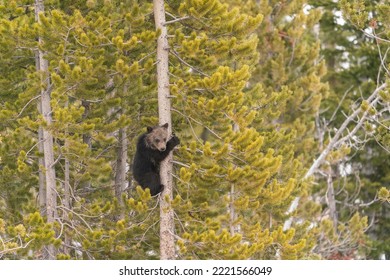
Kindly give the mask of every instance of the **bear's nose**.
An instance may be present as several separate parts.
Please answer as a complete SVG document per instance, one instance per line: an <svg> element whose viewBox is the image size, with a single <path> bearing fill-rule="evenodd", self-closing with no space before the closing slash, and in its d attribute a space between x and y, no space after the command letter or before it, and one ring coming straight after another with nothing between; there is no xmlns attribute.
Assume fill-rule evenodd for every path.
<svg viewBox="0 0 390 280"><path fill-rule="evenodd" d="M161 150L159 151L165 151L167 149L164 147L159 149Z"/></svg>

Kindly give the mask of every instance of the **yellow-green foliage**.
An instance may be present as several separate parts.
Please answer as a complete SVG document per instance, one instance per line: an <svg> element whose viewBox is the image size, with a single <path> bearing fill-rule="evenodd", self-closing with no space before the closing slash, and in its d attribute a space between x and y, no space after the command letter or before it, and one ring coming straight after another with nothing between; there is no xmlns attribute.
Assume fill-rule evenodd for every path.
<svg viewBox="0 0 390 280"><path fill-rule="evenodd" d="M31 10L25 8L26 1L3 1L0 8L0 140L0 235L5 244L0 244L0 251L10 249L5 258L26 258L30 249L34 258L40 258L43 246L54 245L58 251L57 259L159 259L159 201L163 198L174 211L176 257L182 259L303 259L329 257L328 247L344 245L338 238L349 238L351 247L364 243L367 220L359 215L344 216L337 228L331 220L321 217L323 208L315 202L322 199L327 186L321 182L314 184L315 177L302 181L306 169L328 141L319 142L318 126L321 104L328 95L330 85L322 81L327 74L326 63L321 59L320 50L324 47L312 31L320 19L321 10L309 7L304 0L285 1L205 0L166 1L169 51L169 85L172 108L172 131L182 140L173 157L174 194L172 201L167 197L151 197L149 190L140 188L132 179L131 163L136 149L137 137L159 121L156 88L156 40L162 30L155 30L152 1L52 1L39 18L42 23L37 23ZM55 224L47 224L38 212L39 186L45 171L42 164L43 154L37 132L43 127L53 135L56 178L57 216ZM351 21L361 29L367 22L367 10L363 1L339 1ZM128 168L125 189L119 196L115 191L120 163L121 135L125 130L127 139ZM390 145L386 123L379 127L367 122L364 127L386 148ZM39 110L39 92L50 91L52 123L45 121ZM353 152L350 146L344 146L328 154L326 159L330 165L338 164ZM38 48L50 64L47 73L38 70L34 56ZM377 184L374 189L381 201L389 202L389 195L385 184ZM301 197L300 208L292 213L286 213L295 196ZM386 6L380 6L378 14L384 25L389 25ZM283 224L291 215L298 218L289 230L283 231ZM361 110L371 115L379 112L363 100ZM388 101L388 92L380 92L381 102ZM344 187L347 192L355 190L355 185L348 183ZM50 85L41 78L50 75Z"/></svg>

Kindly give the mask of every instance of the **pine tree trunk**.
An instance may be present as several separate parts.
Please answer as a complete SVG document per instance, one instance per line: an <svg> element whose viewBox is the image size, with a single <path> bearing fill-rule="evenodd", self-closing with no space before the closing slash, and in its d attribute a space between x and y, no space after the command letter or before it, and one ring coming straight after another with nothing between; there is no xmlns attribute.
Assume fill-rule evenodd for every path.
<svg viewBox="0 0 390 280"><path fill-rule="evenodd" d="M160 124L169 123L168 132L170 136L172 130L171 119L171 106L169 96L169 75L168 62L169 48L167 36L167 29L164 25L165 21L165 15L164 0L154 0L154 14L156 29L162 31L157 41L157 61L158 97L159 119ZM164 186L164 190L160 196L160 260L175 259L174 221L173 218L173 210L170 205L170 201L173 197L172 162L172 153L160 164L160 172L161 182ZM164 198L169 197L168 201Z"/></svg>
<svg viewBox="0 0 390 280"><path fill-rule="evenodd" d="M39 154L38 163L39 171L38 169L39 177L39 204L40 212L41 216L46 216L46 187L45 174L43 169L45 165L44 164L44 158L40 155L43 155L44 148L43 147L43 129L41 125L38 129L38 148ZM37 50L35 54L35 57L36 71L40 71L39 55L39 51ZM39 102L37 106L38 114L42 114L41 102ZM36 20L38 20L38 18L36 15Z"/></svg>
<svg viewBox="0 0 390 280"><path fill-rule="evenodd" d="M68 214L72 206L71 199L71 195L70 174L70 163L68 158L66 154L64 160L65 158L64 183L64 196L63 205L65 209L63 212L63 217L62 217L64 221L69 223ZM70 254L70 250L69 250L71 243L71 239L68 233L65 230L64 237L64 254ZM67 154L69 151L69 145L67 141L65 143L65 147Z"/></svg>
<svg viewBox="0 0 390 280"><path fill-rule="evenodd" d="M46 215L46 186L45 173L43 169L45 165L44 160L44 158L40 156L42 155L44 150L43 143L43 128L39 126L38 133L38 146L39 156L40 154L38 161L39 171L39 203L41 217ZM39 104L38 107L39 114L41 114L41 104Z"/></svg>
<svg viewBox="0 0 390 280"><path fill-rule="evenodd" d="M329 167L327 175L327 186L328 186L326 194L326 200L329 210L329 215L331 220L332 220L335 231L337 230L338 219L337 217L336 202L334 188L333 183L332 172L332 168L329 164Z"/></svg>
<svg viewBox="0 0 390 280"><path fill-rule="evenodd" d="M83 133L83 143L87 144L89 150L93 149L92 148L92 138L90 134L89 133L85 133L84 135ZM83 99L81 103L84 108L85 108L83 116L85 119L89 113L90 109L90 102L84 100ZM82 189L87 192L90 191L91 187L91 181L89 180L87 181L82 183Z"/></svg>
<svg viewBox="0 0 390 280"><path fill-rule="evenodd" d="M64 207L66 207L67 209L71 209L71 195L70 176L70 164L69 160L66 155L65 158L65 165L64 184L64 203L63 201ZM66 150L68 150L68 147L66 147ZM65 145L68 146L68 144Z"/></svg>
<svg viewBox="0 0 390 280"><path fill-rule="evenodd" d="M46 186L46 215L48 223L53 223L56 216L56 177L54 165L54 161L53 138L50 132L46 128L42 128L44 161L44 167ZM48 72L48 62L44 57L44 53L40 50L38 50L38 60L39 70L41 74L41 80L44 87L41 91L41 113L46 124L50 126L52 122L50 99L51 101L50 92L50 82ZM36 20L39 24L39 14L43 12L44 10L43 0L35 0L35 12ZM56 257L55 247L52 244L46 247L45 255L45 259L55 259ZM39 42L41 42L41 38L38 38Z"/></svg>
<svg viewBox="0 0 390 280"><path fill-rule="evenodd" d="M122 194L125 190L127 185L126 175L127 159L127 147L128 145L126 128L120 128L119 131L119 137L117 155L117 159L115 179L115 196L119 203L119 205L123 206ZM123 218L123 212L118 217L119 219Z"/></svg>

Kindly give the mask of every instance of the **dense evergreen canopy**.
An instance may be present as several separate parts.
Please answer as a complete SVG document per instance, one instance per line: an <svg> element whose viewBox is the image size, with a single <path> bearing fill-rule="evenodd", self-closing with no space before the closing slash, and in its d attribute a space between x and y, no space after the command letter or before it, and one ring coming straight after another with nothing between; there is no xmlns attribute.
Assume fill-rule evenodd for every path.
<svg viewBox="0 0 390 280"><path fill-rule="evenodd" d="M174 238L175 259L368 259L389 258L390 148L390 5L388 1L232 0L165 0L165 11L169 58L169 99L171 103L172 130L182 141L172 154L173 196L151 197L149 190L143 191L132 178L132 163L138 136L159 122L157 40L162 31L156 28L152 1L80 0L76 1L40 0L0 0L0 259L158 259L164 254L160 250L160 219L167 207L173 212L173 226L167 230Z"/></svg>

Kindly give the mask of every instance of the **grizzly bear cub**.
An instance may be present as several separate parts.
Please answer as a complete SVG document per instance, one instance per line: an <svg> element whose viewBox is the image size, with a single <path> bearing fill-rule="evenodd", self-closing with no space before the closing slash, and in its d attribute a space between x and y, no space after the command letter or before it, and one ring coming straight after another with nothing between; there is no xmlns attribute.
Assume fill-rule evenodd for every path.
<svg viewBox="0 0 390 280"><path fill-rule="evenodd" d="M161 183L159 174L160 164L168 155L181 141L174 134L167 142L168 134L168 123L161 126L147 127L147 133L142 134L138 139L136 152L134 157L133 166L133 174L134 178L143 189L149 188L152 196L159 194L163 189L164 187Z"/></svg>

